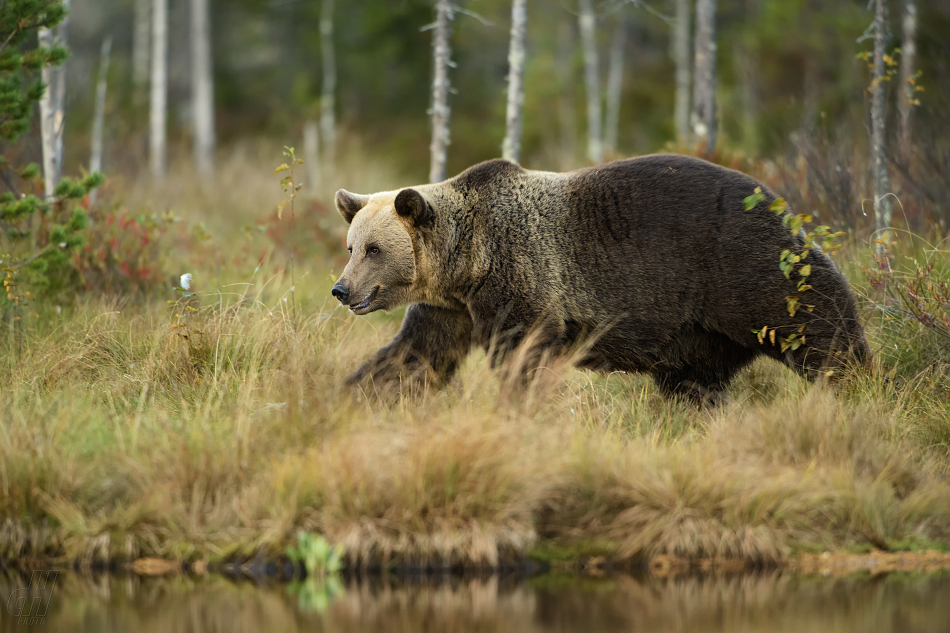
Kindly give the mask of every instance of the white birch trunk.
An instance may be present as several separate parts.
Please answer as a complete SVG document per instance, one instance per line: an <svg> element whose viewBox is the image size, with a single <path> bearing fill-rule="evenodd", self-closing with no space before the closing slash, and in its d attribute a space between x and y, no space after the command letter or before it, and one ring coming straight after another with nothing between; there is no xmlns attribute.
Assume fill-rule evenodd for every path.
<svg viewBox="0 0 950 633"><path fill-rule="evenodd" d="M318 121L314 120L308 120L304 127L304 136L303 141L304 155L307 177L307 184L309 189L312 194L316 194L320 185L319 131Z"/></svg>
<svg viewBox="0 0 950 633"><path fill-rule="evenodd" d="M132 55L133 81L136 88L142 88L148 83L149 77L150 16L151 11L150 0L135 0L134 11L133 47Z"/></svg>
<svg viewBox="0 0 950 633"><path fill-rule="evenodd" d="M208 0L191 0L192 98L194 129L194 157L199 172L203 177L213 174L213 165L215 142L213 90L213 68L211 54L211 39Z"/></svg>
<svg viewBox="0 0 950 633"><path fill-rule="evenodd" d="M592 4L592 0L580 0L579 26L581 35L585 75L588 128L588 158L595 163L602 163L604 158L603 141L603 129L601 111L601 101L599 77L599 64L596 44L595 29L595 18Z"/></svg>
<svg viewBox="0 0 950 633"><path fill-rule="evenodd" d="M900 80L900 89L898 93L898 107L900 127L900 148L902 160L906 161L909 157L911 144L911 123L912 111L917 99L915 89L914 76L915 70L917 15L915 0L907 0L903 23L903 36Z"/></svg>
<svg viewBox="0 0 950 633"><path fill-rule="evenodd" d="M101 50L100 62L98 76L91 145L90 172L102 172L104 140L104 125L106 105L108 72L110 61L112 38L109 36L104 39ZM90 191L90 205L94 205L97 199L98 189Z"/></svg>
<svg viewBox="0 0 950 633"><path fill-rule="evenodd" d="M446 177L447 148L449 144L449 126L450 108L448 102L450 87L449 79L451 22L453 15L453 10L449 0L436 0L436 20L433 45L434 51L434 69L432 119L433 130L430 148L431 157L429 182L441 182Z"/></svg>
<svg viewBox="0 0 950 633"><path fill-rule="evenodd" d="M886 135L885 122L886 110L884 77L885 73L885 64L883 58L885 53L887 9L885 0L875 0L874 43L874 60L871 97L872 157L872 169L874 193L875 228L878 233L889 227L891 220L890 200L887 196L888 190L888 175L886 149ZM883 252L884 246L879 244L877 249L879 253Z"/></svg>
<svg viewBox="0 0 950 633"><path fill-rule="evenodd" d="M54 199L54 191L62 172L65 92L65 72L66 62L57 67L44 66L41 73L42 80L47 86L39 105L40 109L44 183L46 200ZM66 45L67 16L53 31L46 29L40 29L38 35L39 45L46 47ZM64 0L63 5L69 11L69 0Z"/></svg>
<svg viewBox="0 0 950 633"><path fill-rule="evenodd" d="M167 0L153 0L152 29L151 89L150 108L150 163L153 176L156 181L162 181L165 175L166 167L167 103Z"/></svg>
<svg viewBox="0 0 950 633"><path fill-rule="evenodd" d="M323 142L325 163L331 168L335 165L336 157L336 139L335 98L337 78L336 71L335 52L333 42L333 0L323 0L321 8L320 26L321 44L322 70L320 133Z"/></svg>
<svg viewBox="0 0 950 633"><path fill-rule="evenodd" d="M674 118L675 127L678 143L685 145L689 138L690 81L691 77L690 66L690 33L691 11L690 0L676 0L676 12L673 39L673 54L675 66L675 80L676 84Z"/></svg>
<svg viewBox="0 0 950 633"><path fill-rule="evenodd" d="M606 100L606 110L604 139L605 155L609 157L616 155L618 141L624 60L627 26L625 19L620 18L613 35L608 66L608 76Z"/></svg>
<svg viewBox="0 0 950 633"><path fill-rule="evenodd" d="M502 147L502 158L518 163L520 159L522 128L522 117L524 97L524 79L526 27L526 0L512 0L512 21L510 37L508 86L506 114L506 134Z"/></svg>
<svg viewBox="0 0 950 633"><path fill-rule="evenodd" d="M716 39L715 26L716 0L697 0L696 8L697 20L695 38L694 85L692 121L694 140L705 147L705 153L710 154L715 148L717 137L716 88Z"/></svg>

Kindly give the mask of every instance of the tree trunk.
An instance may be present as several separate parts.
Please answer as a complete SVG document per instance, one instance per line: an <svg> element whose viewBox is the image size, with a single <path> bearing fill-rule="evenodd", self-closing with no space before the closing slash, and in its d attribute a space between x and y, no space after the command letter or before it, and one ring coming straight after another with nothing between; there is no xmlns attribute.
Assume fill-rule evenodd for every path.
<svg viewBox="0 0 950 633"><path fill-rule="evenodd" d="M132 56L133 78L133 83L137 89L141 89L148 83L149 77L150 14L150 0L135 0L134 13L133 48Z"/></svg>
<svg viewBox="0 0 950 633"><path fill-rule="evenodd" d="M306 166L307 180L308 188L312 194L316 194L320 184L319 132L318 122L312 119L307 121L304 127L304 158Z"/></svg>
<svg viewBox="0 0 950 633"><path fill-rule="evenodd" d="M325 164L331 168L335 165L336 153L335 93L337 80L336 71L335 52L333 42L333 0L322 0L320 24L322 68L320 131L323 141Z"/></svg>
<svg viewBox="0 0 950 633"><path fill-rule="evenodd" d="M900 149L902 160L906 162L909 156L911 144L911 122L912 110L917 101L915 88L916 84L914 65L916 53L916 43L917 13L915 0L907 0L906 9L903 20L903 37L900 82L900 89L898 93L898 106L900 126Z"/></svg>
<svg viewBox="0 0 950 633"><path fill-rule="evenodd" d="M623 73L624 52L626 41L627 25L624 18L620 17L612 38L608 69L608 74L604 141L605 153L609 158L617 153Z"/></svg>
<svg viewBox="0 0 950 633"><path fill-rule="evenodd" d="M167 103L167 0L153 0L152 37L151 91L150 108L150 161L153 177L158 181L162 181L165 175L166 167Z"/></svg>
<svg viewBox="0 0 950 633"><path fill-rule="evenodd" d="M599 66L595 33L595 18L592 5L592 0L580 0L580 9L579 22L582 44L585 73L585 79L588 122L588 158L595 163L602 163L604 158L603 143L603 130L601 112L601 100L599 78Z"/></svg>
<svg viewBox="0 0 950 633"><path fill-rule="evenodd" d="M430 173L429 178L430 182L440 182L446 178L447 148L449 144L449 124L450 110L448 102L450 87L448 70L450 65L450 39L453 10L449 0L436 0L436 20L434 38L434 71L432 117L433 130L430 148L431 156Z"/></svg>
<svg viewBox="0 0 950 633"><path fill-rule="evenodd" d="M213 171L213 165L215 142L213 90L213 68L211 52L211 39L208 0L191 0L192 100L194 127L194 154L198 172L203 176L209 176Z"/></svg>
<svg viewBox="0 0 950 633"><path fill-rule="evenodd" d="M60 179L62 171L66 62L57 67L44 66L41 73L42 80L47 86L39 105L40 109L43 168L46 200L54 199L54 190ZM49 47L57 45L65 46L68 16L53 31L43 28L39 30L38 37L40 46ZM64 0L63 4L68 12L69 0Z"/></svg>
<svg viewBox="0 0 950 633"><path fill-rule="evenodd" d="M110 60L112 41L111 36L107 36L104 40L102 45L97 85L92 135L90 165L90 172L102 172L104 137L104 125L106 104L108 71ZM94 188L90 193L90 207L96 203L98 190Z"/></svg>
<svg viewBox="0 0 950 633"><path fill-rule="evenodd" d="M502 157L516 163L520 160L522 129L522 115L524 96L524 80L526 25L526 0L513 0L512 7L512 23L510 37L508 86L506 116L506 134L502 148Z"/></svg>
<svg viewBox="0 0 950 633"><path fill-rule="evenodd" d="M690 76L690 31L691 11L690 0L676 0L676 13L673 40L673 54L675 66L675 77L676 85L674 118L677 140L680 145L685 145L689 140Z"/></svg>
<svg viewBox="0 0 950 633"><path fill-rule="evenodd" d="M703 149L707 155L714 151L717 137L716 86L716 51L715 26L716 0L697 0L696 10L697 20L695 39L694 85L692 122L694 139Z"/></svg>
<svg viewBox="0 0 950 633"><path fill-rule="evenodd" d="M874 43L874 60L871 96L872 158L872 168L874 191L875 229L879 234L890 225L891 219L890 201L888 197L888 176L886 150L885 107L885 64L883 57L885 53L887 9L885 0L875 0ZM880 243L877 250L879 254L885 249Z"/></svg>

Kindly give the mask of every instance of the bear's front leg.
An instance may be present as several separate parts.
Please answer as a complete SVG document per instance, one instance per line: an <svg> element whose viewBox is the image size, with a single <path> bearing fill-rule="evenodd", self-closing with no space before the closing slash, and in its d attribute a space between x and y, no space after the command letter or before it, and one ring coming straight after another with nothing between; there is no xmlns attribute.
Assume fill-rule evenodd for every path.
<svg viewBox="0 0 950 633"><path fill-rule="evenodd" d="M566 334L566 322L553 311L542 313L526 301L511 300L507 304L497 307L476 306L479 314L490 315L486 319L477 321L475 326L477 337L488 354L493 368L500 371L506 383L526 385L530 383L537 369L552 359L570 352Z"/></svg>
<svg viewBox="0 0 950 633"><path fill-rule="evenodd" d="M359 384L371 378L376 386L388 383L397 384L405 380L416 381L427 378L439 386L445 384L451 377L472 346L472 320L467 312L423 304L413 304L407 310L400 331L391 343L384 347L347 379L349 385Z"/></svg>

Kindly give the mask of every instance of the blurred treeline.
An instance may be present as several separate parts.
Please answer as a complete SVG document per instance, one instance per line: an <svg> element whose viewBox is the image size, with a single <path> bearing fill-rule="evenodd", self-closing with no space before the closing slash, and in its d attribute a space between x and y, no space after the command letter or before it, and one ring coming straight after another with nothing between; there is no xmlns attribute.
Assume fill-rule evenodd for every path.
<svg viewBox="0 0 950 633"><path fill-rule="evenodd" d="M873 19L865 0L719 0L717 12L719 147L753 157L786 155L806 135L858 147L866 146L868 66L856 56L872 47L871 40L860 41ZM359 138L366 149L397 162L414 181L424 181L428 166L432 64L432 32L422 29L435 19L431 0L337 1L334 11L334 42L338 71L337 112L343 140ZM243 138L266 135L290 144L299 143L303 122L318 113L321 78L319 17L321 3L313 0L210 0L218 148ZM107 34L114 38L104 171L146 164L147 95L136 94L131 69L134 0L73 0L68 37L72 58L68 63L67 162L85 163L100 43ZM576 2L569 0L529 0L522 164L533 168L560 169L583 164L586 129L584 84ZM511 6L509 0L458 0L452 35L450 175L475 162L499 155L504 132L505 93ZM618 147L620 156L659 151L673 143L674 69L671 52L673 2L602 0L596 3L601 72L606 77L611 37L622 20L627 27ZM950 116L950 1L919 2L916 67L922 71L921 104L914 113L914 129L929 142L946 137ZM183 148L190 137L189 12L186 0L170 0L169 95L171 142ZM890 51L900 46L902 2L890 3ZM897 79L892 79L888 99L890 120L896 117Z"/></svg>

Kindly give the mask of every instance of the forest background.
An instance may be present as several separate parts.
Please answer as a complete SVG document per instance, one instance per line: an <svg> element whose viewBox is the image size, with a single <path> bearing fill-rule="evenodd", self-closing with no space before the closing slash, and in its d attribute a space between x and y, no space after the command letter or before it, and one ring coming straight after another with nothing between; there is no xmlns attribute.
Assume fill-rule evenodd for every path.
<svg viewBox="0 0 950 633"><path fill-rule="evenodd" d="M805 0L720 0L717 10L717 97L722 148L754 157L798 156L802 147L818 138L831 143L864 146L868 138L868 66L857 54L871 49L871 39L858 43L874 18L864 1L816 2ZM426 181L430 130L432 43L433 3L422 0L400 0L386 3L335 3L332 18L337 80L337 116L344 134L356 135L371 152L400 164L407 182ZM255 135L284 139L300 148L305 120L319 114L322 74L320 25L321 3L287 0L210 1L217 141L221 147ZM677 139L674 125L675 71L672 53L674 2L633 3L614 0L594 3L602 87L618 48L623 69L614 158L660 151ZM74 0L69 26L67 170L86 163L100 46L105 36L114 38L105 171L134 170L144 159L148 110L137 99L132 55L135 17L134 2L115 0ZM528 4L522 163L531 168L564 169L584 164L586 136L584 62L578 23L579 6L546 0ZM450 175L481 160L498 156L505 133L505 100L511 3L498 0L472 0L454 18L452 34ZM924 93L915 114L915 130L938 132L946 128L950 95L950 2L920 2L917 23L917 67ZM169 129L172 142L185 150L192 127L189 2L171 2L169 10ZM901 45L901 3L891 3L888 52ZM891 129L896 134L897 80L889 82Z"/></svg>

